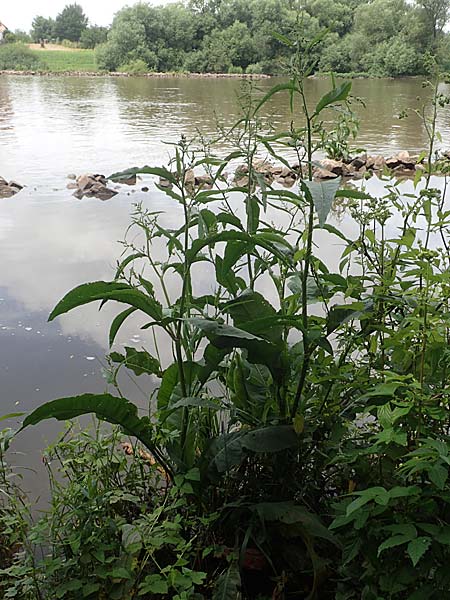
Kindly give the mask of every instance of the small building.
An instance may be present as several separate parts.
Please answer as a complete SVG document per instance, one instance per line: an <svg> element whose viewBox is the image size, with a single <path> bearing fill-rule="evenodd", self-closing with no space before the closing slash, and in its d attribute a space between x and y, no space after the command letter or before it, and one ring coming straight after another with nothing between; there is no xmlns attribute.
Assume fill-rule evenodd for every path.
<svg viewBox="0 0 450 600"><path fill-rule="evenodd" d="M4 37L8 30L8 29L0 20L0 42L1 44L4 40Z"/></svg>

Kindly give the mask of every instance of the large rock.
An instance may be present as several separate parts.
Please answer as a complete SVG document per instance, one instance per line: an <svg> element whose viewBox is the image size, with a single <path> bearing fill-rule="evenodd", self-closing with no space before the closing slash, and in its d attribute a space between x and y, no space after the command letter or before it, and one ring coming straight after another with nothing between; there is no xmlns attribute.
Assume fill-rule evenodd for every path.
<svg viewBox="0 0 450 600"><path fill-rule="evenodd" d="M75 182L71 182L66 186L70 189L76 188L73 195L80 200L84 197L95 197L102 200L107 200L118 194L118 192L112 189L107 186L107 180L103 174L83 174L76 178Z"/></svg>
<svg viewBox="0 0 450 600"><path fill-rule="evenodd" d="M313 177L316 179L326 180L330 179L334 179L339 176L332 172L322 168L317 168L314 170Z"/></svg>
<svg viewBox="0 0 450 600"><path fill-rule="evenodd" d="M370 156L367 158L366 167L368 170L372 170L377 171L383 170L386 165L386 161L384 157L380 155L376 155L374 156Z"/></svg>
<svg viewBox="0 0 450 600"><path fill-rule="evenodd" d="M13 196L23 189L22 185L16 182L12 181L8 183L8 181L2 177L0 177L0 198L9 198Z"/></svg>
<svg viewBox="0 0 450 600"><path fill-rule="evenodd" d="M415 166L418 160L412 157L411 157L408 151L402 151L391 157L386 160L386 166L390 169L395 169L399 168L409 170L415 169Z"/></svg>
<svg viewBox="0 0 450 600"><path fill-rule="evenodd" d="M199 189L204 189L208 190L212 188L213 186L213 178L208 175L203 175L199 176L195 176L195 186Z"/></svg>
<svg viewBox="0 0 450 600"><path fill-rule="evenodd" d="M321 167L325 170L331 172L338 176L344 176L348 173L348 169L346 165L341 161L330 159L325 159L320 161Z"/></svg>
<svg viewBox="0 0 450 600"><path fill-rule="evenodd" d="M368 155L364 154L362 155L354 158L350 163L351 167L352 167L356 170L358 170L366 166L367 158L367 156Z"/></svg>

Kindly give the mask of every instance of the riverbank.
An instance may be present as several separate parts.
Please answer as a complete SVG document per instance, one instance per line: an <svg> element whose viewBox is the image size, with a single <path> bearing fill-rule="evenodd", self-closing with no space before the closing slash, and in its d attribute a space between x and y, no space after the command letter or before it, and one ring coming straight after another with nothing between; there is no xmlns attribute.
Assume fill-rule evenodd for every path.
<svg viewBox="0 0 450 600"><path fill-rule="evenodd" d="M121 77L160 78L171 78L175 77L180 78L209 79L268 79L272 76L263 74L242 74L220 73L198 73L176 72L167 72L163 73L153 72L138 74L133 74L125 72L86 71L74 71L70 70L64 71L34 70L0 70L0 75L29 76L61 76L84 77L110 77L114 78Z"/></svg>

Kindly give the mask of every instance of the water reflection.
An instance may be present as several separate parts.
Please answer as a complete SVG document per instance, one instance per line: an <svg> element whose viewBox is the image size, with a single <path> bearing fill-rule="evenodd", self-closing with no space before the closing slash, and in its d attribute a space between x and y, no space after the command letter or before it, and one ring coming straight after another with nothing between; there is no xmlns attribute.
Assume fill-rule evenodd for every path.
<svg viewBox="0 0 450 600"><path fill-rule="evenodd" d="M0 130L2 137L7 130L12 130L13 128L12 122L13 116L13 111L11 99L9 93L9 87L6 83L6 85L0 85Z"/></svg>

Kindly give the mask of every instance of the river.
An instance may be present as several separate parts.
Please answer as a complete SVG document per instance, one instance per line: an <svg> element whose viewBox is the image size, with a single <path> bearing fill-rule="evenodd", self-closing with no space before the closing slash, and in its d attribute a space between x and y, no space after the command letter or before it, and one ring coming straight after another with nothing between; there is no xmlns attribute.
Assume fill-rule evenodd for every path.
<svg viewBox="0 0 450 600"><path fill-rule="evenodd" d="M116 310L108 305L100 313L95 306L83 307L49 324L46 316L66 291L83 282L111 278L134 202L141 201L153 210L167 211L167 223L175 212L169 200L153 187L147 194L140 187L124 189L112 200L104 202L94 199L76 200L66 188L67 174L91 172L108 174L134 165L166 163L169 152L168 142L176 142L182 134L192 137L197 129L207 136L215 130L217 120L229 125L238 117L240 82L234 79L51 77L0 76L0 176L18 181L26 186L16 197L0 200L0 365L1 396L0 414L31 410L45 401L66 395L105 391L106 383L101 371L107 346L108 326ZM421 79L398 80L354 80L352 93L363 100L365 105L354 104L363 121L357 143L372 153L390 155L402 149L416 154L427 146L425 129L416 115L399 121L398 115L403 109L420 107L429 92L421 86ZM16 463L32 469L27 476L27 484L38 495L42 490L40 456L46 441L53 441L61 426L52 422L29 429L13 446ZM289 125L291 117L286 99L272 100L268 110L275 128ZM118 336L118 343L138 346L145 342L145 336L131 320ZM124 390L131 399L141 402L146 398L142 390L152 386L150 381L135 383L132 379L123 381ZM316 101L328 88L328 81L311 79L308 84L311 101ZM445 108L440 114L438 124L444 142L450 139L450 110ZM274 80L263 80L257 85L268 90ZM341 228L351 227L342 218Z"/></svg>

